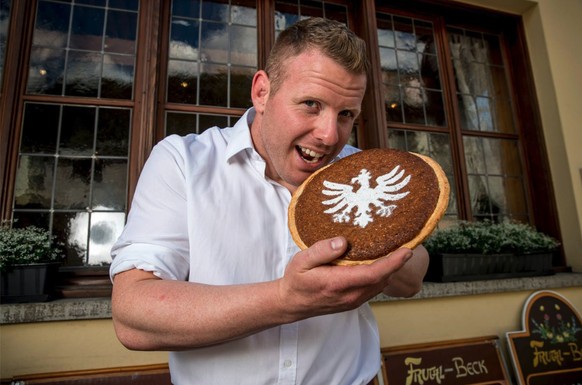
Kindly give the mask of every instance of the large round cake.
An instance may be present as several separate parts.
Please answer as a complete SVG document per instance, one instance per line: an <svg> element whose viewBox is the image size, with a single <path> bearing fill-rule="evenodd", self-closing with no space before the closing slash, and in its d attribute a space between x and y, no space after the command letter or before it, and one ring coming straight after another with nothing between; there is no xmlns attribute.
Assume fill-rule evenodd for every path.
<svg viewBox="0 0 582 385"><path fill-rule="evenodd" d="M446 210L448 204L450 188L446 176L438 163L428 157L414 153L391 149L373 149L359 152L344 158L321 169L310 176L294 193L289 208L289 226L293 239L302 250L320 240L344 235L348 242L347 252L334 263L344 265L369 263L402 247L413 248L420 244L434 229Z"/></svg>

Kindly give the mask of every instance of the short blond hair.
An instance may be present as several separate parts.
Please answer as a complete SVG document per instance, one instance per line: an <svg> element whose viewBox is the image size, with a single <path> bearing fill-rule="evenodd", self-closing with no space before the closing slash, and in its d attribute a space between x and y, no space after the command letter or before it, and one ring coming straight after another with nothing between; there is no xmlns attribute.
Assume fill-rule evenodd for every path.
<svg viewBox="0 0 582 385"><path fill-rule="evenodd" d="M333 20L321 18L308 18L295 23L280 33L268 57L265 70L269 77L271 84L271 92L276 93L284 79L285 63L289 58L299 55L309 49L316 49L336 62L349 72L356 74L367 74L370 66L367 56L365 42L353 32L344 24Z"/></svg>

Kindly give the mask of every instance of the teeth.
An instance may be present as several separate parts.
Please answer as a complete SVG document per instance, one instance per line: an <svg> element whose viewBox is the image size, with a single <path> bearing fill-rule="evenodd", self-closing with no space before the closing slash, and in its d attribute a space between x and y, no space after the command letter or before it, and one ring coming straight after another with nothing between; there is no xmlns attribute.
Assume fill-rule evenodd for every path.
<svg viewBox="0 0 582 385"><path fill-rule="evenodd" d="M321 154L306 148L299 146L299 147L304 154L315 159L312 160L315 161L324 156L324 154Z"/></svg>

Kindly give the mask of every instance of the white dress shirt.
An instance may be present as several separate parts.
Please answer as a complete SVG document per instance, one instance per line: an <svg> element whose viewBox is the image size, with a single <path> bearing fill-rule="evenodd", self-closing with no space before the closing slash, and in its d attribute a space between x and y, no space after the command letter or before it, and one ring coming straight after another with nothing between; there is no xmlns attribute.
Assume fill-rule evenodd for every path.
<svg viewBox="0 0 582 385"><path fill-rule="evenodd" d="M288 261L300 250L292 240L287 224L287 210L291 196L288 190L265 176L266 163L253 147L249 126L255 111L251 109L232 127L221 129L214 127L199 135L170 136L156 145L141 174L125 229L112 250L111 276L133 268L151 271L163 279L188 281L214 285L242 284L275 280L282 276ZM170 369L173 383L177 385L200 384L253 384L367 384L379 370L380 352L377 324L367 303L356 310L312 318L268 329L248 337L214 346L170 353ZM345 156L357 150L348 145L339 156Z"/></svg>

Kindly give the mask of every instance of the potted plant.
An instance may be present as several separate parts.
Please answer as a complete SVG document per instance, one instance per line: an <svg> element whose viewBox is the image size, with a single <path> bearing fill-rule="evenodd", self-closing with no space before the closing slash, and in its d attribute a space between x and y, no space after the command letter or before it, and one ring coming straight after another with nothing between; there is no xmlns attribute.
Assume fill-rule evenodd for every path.
<svg viewBox="0 0 582 385"><path fill-rule="evenodd" d="M32 226L21 228L14 228L4 221L0 227L0 271L2 280L0 287L0 298L2 303L33 302L42 302L50 299L55 285L58 268L63 256L61 245L56 242L49 231Z"/></svg>
<svg viewBox="0 0 582 385"><path fill-rule="evenodd" d="M429 270L425 280L443 282L503 278L552 274L552 258L559 245L558 241L547 235L539 232L529 225L515 222L494 223L489 221L477 222L462 221L455 226L448 228L435 230L424 243L430 255Z"/></svg>

